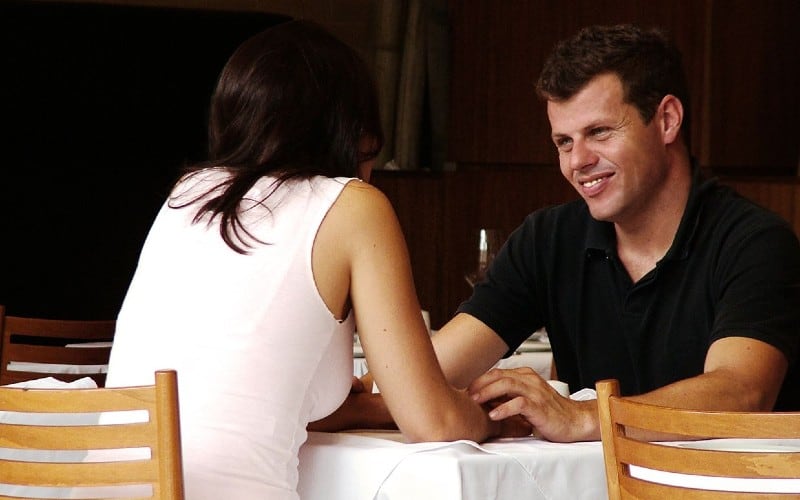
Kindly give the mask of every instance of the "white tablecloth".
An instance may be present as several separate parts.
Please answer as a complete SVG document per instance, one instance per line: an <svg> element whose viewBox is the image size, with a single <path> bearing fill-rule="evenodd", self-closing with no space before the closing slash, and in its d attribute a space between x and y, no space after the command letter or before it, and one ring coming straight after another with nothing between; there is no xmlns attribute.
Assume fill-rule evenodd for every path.
<svg viewBox="0 0 800 500"><path fill-rule="evenodd" d="M469 442L402 444L399 432L362 432L352 433L310 433L308 442L301 448L299 493L303 500L486 500L601 500L607 497L601 442L571 443L553 443L533 438L503 439L481 444ZM692 486L701 489L752 492L765 491L800 494L800 479L756 479L748 480L679 474L636 468L634 475L661 483ZM724 449L735 448L757 451L800 451L800 440L752 440L718 439L688 443L669 443L670 445Z"/></svg>
<svg viewBox="0 0 800 500"><path fill-rule="evenodd" d="M534 438L504 439L478 445L473 442L403 444L398 442L399 434L388 432L361 432L357 433L310 433L308 442L301 448L299 493L303 500L405 500L409 499L454 500L514 500L539 499L601 500L607 497L601 444L597 442L564 444L547 442Z"/></svg>

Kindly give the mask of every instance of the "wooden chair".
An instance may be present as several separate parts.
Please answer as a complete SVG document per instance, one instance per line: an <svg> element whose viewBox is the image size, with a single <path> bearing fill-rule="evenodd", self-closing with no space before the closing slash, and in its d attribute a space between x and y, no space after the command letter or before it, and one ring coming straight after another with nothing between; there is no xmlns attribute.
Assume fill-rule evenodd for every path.
<svg viewBox="0 0 800 500"><path fill-rule="evenodd" d="M6 418L0 419L0 448L9 449L18 455L0 454L0 483L14 487L9 496L0 495L0 499L43 498L57 498L68 492L68 498L125 498L175 500L184 499L178 400L177 375L174 370L156 371L154 385L136 387L81 389L29 389L0 387L0 413ZM104 423L98 412L129 412L146 410L146 418L126 419L127 423ZM64 418L73 417L69 426L53 422L53 417ZM76 450L101 450L82 454L76 459ZM132 451L139 453L136 460L131 455ZM16 421L10 423L11 415L16 415ZM41 496L41 488L46 490L47 495ZM20 491L32 488L37 491Z"/></svg>
<svg viewBox="0 0 800 500"><path fill-rule="evenodd" d="M770 479L800 479L800 450L788 446L784 451L749 451L733 448L722 451L687 442L682 446L666 443L648 442L629 435L628 430L632 428L684 436L688 441L709 438L779 439L800 438L800 413L764 413L699 411L670 408L634 402L620 397L618 380L604 380L596 384L602 441L610 500L629 499L696 499L701 500L724 499L775 499L800 498L798 493L765 493L720 491L662 484L635 477L641 473L631 475L631 467L635 466L661 472L727 478ZM712 480L704 478L705 486Z"/></svg>
<svg viewBox="0 0 800 500"><path fill-rule="evenodd" d="M6 316L4 306L0 305L0 329L2 333L2 345L0 345L0 386L43 377L52 376L67 382L90 375L101 388L105 383L105 373L64 373L64 371L48 371L47 364L60 365L107 365L116 324L115 320L59 320ZM37 371L27 371L23 368L18 370L9 370L9 363L38 363ZM86 347L74 347L85 343Z"/></svg>

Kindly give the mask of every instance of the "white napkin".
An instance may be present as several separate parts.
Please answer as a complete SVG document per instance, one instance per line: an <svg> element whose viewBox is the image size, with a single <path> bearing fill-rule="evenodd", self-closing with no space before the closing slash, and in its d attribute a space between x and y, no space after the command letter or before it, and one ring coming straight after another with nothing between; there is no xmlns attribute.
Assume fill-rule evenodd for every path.
<svg viewBox="0 0 800 500"><path fill-rule="evenodd" d="M89 377L84 377L71 382L65 382L52 377L45 377L43 378L35 379L7 385L4 387L10 387L32 389L56 389L68 388L72 389L91 388L96 388L98 387L95 381Z"/></svg>
<svg viewBox="0 0 800 500"><path fill-rule="evenodd" d="M96 414L63 414L31 413L8 411L0 411L0 422L7 423L15 423L39 425L82 425L95 422L97 418ZM7 385L6 387L29 389L80 389L97 388L95 381L88 376L71 382L65 382L52 377L46 377Z"/></svg>
<svg viewBox="0 0 800 500"><path fill-rule="evenodd" d="M597 395L594 389L587 388L583 388L570 395L570 398L573 400L583 401L597 399Z"/></svg>

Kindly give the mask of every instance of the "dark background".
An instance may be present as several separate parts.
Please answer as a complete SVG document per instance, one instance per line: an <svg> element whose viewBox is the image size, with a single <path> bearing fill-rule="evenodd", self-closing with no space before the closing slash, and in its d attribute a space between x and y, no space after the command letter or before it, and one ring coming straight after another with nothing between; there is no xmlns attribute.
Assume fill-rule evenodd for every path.
<svg viewBox="0 0 800 500"><path fill-rule="evenodd" d="M265 14L118 6L6 1L0 4L0 116L5 123L0 154L0 304L6 304L8 314L80 319L115 318L131 277L146 233L182 164L203 159L206 149L207 104L218 74L230 54L245 38L287 18Z"/></svg>

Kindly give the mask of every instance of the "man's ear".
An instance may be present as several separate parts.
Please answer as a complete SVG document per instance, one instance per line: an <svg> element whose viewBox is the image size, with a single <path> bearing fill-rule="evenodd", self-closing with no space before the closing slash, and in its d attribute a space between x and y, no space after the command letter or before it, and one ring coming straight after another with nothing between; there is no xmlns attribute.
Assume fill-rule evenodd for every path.
<svg viewBox="0 0 800 500"><path fill-rule="evenodd" d="M669 94L664 97L659 105L657 115L662 136L665 144L670 144L676 141L679 136L683 120L684 110L682 103L676 96Z"/></svg>

